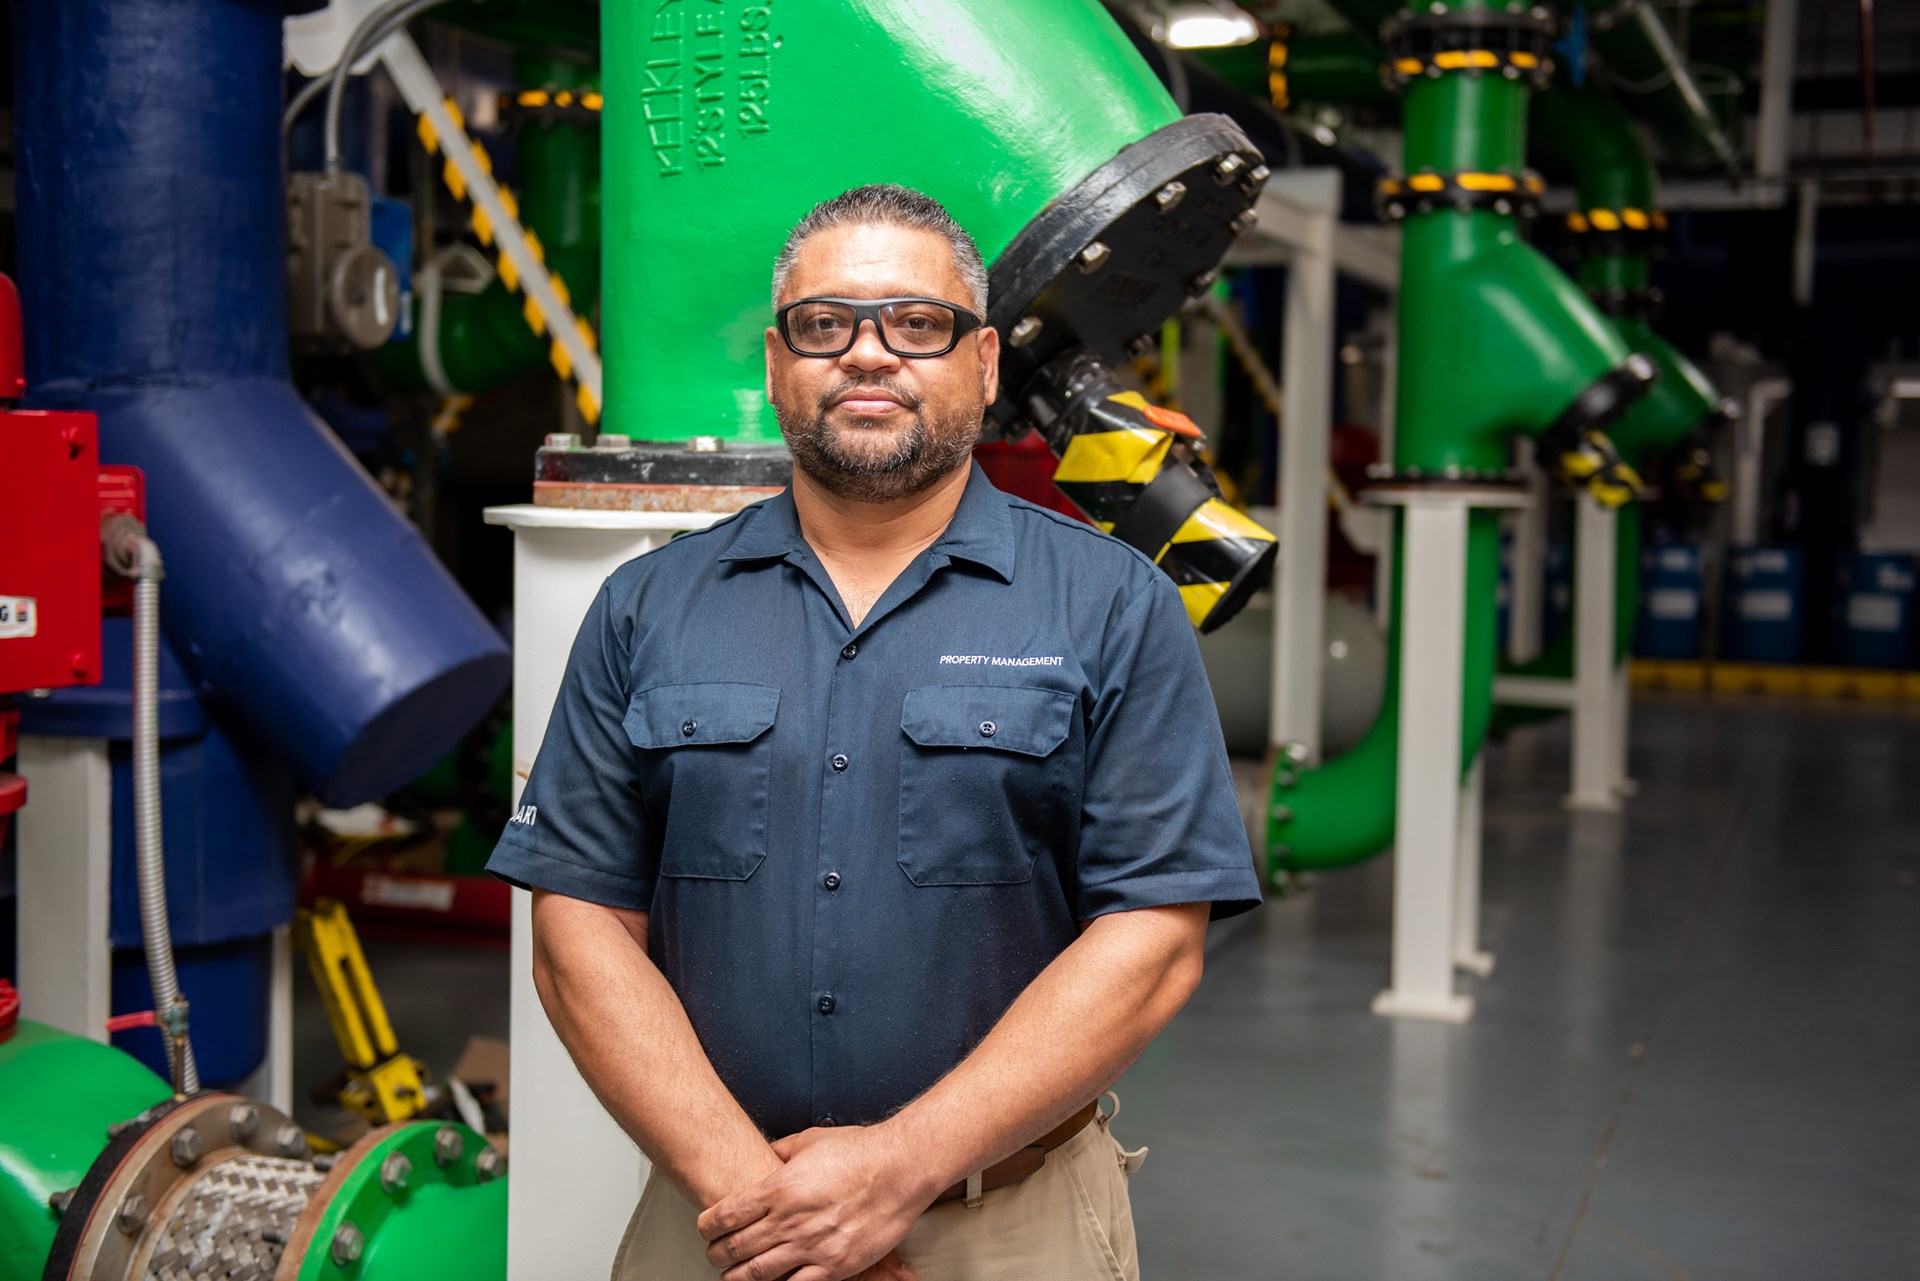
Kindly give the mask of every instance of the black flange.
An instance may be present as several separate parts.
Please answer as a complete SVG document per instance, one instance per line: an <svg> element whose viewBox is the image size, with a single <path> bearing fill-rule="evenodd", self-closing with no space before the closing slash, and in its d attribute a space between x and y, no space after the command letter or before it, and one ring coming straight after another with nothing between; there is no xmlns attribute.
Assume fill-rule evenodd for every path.
<svg viewBox="0 0 1920 1281"><path fill-rule="evenodd" d="M1454 10L1438 5L1421 12L1404 11L1382 26L1381 39L1386 53L1381 76L1389 88L1399 90L1419 79L1453 74L1492 75L1526 82L1534 89L1546 89L1554 72L1551 51L1557 31L1553 15L1545 8L1475 9Z"/></svg>
<svg viewBox="0 0 1920 1281"><path fill-rule="evenodd" d="M1649 321L1657 320L1664 310L1664 295L1657 287L1647 286L1635 289L1620 287L1588 289L1588 294L1597 309L1610 318Z"/></svg>
<svg viewBox="0 0 1920 1281"><path fill-rule="evenodd" d="M1224 115L1189 115L1122 149L1116 156L1049 204L1012 241L991 267L988 320L1002 335L1001 396L992 407L985 430L988 439L1003 435L1020 418L1025 384L1043 365L1075 347L1084 347L1114 365L1141 354L1162 321L1209 284L1232 241L1253 223L1253 205L1269 174L1260 154L1235 123Z"/></svg>
<svg viewBox="0 0 1920 1281"><path fill-rule="evenodd" d="M1428 169L1401 178L1380 180L1376 188L1376 208L1383 219L1397 222L1412 214L1444 210L1467 212L1479 208L1528 220L1537 215L1546 186L1540 175L1530 170L1486 172L1467 171L1443 173Z"/></svg>
<svg viewBox="0 0 1920 1281"><path fill-rule="evenodd" d="M563 123L599 125L602 112L602 96L597 89L544 89L501 93L497 98L498 112L503 125L512 128L528 123L550 126Z"/></svg>

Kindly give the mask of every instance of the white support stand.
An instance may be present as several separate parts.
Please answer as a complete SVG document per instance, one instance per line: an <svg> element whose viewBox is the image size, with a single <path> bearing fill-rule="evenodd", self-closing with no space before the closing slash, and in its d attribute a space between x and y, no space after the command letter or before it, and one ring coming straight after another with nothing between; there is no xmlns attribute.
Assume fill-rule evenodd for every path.
<svg viewBox="0 0 1920 1281"><path fill-rule="evenodd" d="M1511 507L1525 501L1524 492L1489 486L1470 490L1403 488L1370 491L1369 500L1403 507L1401 546L1403 572L1393 937L1390 986L1373 1000L1375 1014L1463 1023L1473 1014L1473 999L1454 991L1456 967L1478 965L1477 905L1463 918L1460 900L1478 894L1478 778L1469 778L1463 803L1461 739L1469 514L1473 507ZM1464 867L1461 854L1470 843L1471 852Z"/></svg>
<svg viewBox="0 0 1920 1281"><path fill-rule="evenodd" d="M112 780L108 744L106 740L23 736L19 741L17 771L29 782L29 803L18 813L18 902L33 908L18 914L18 980L24 1016L84 1038L106 1042L110 1002L109 926Z"/></svg>
<svg viewBox="0 0 1920 1281"><path fill-rule="evenodd" d="M291 924L275 928L272 936L267 1049L262 1064L235 1089L236 1093L264 1101L283 1112L291 1113L293 1106L292 1021L293 997L293 948Z"/></svg>
<svg viewBox="0 0 1920 1281"><path fill-rule="evenodd" d="M1302 744L1306 763L1320 759L1324 633L1327 497L1334 360L1335 231L1338 225L1340 178L1335 170L1300 170L1284 193L1291 217L1283 350L1281 354L1283 417L1280 434L1279 546L1275 588L1269 745Z"/></svg>
<svg viewBox="0 0 1920 1281"><path fill-rule="evenodd" d="M1621 807L1625 742L1616 740L1624 731L1624 665L1615 665L1615 593L1618 514L1585 495L1576 498L1576 556L1575 641L1572 714L1572 788L1565 801L1569 809L1611 811Z"/></svg>
<svg viewBox="0 0 1920 1281"><path fill-rule="evenodd" d="M531 894L518 890L513 896L511 932L510 1077L513 1083L513 1170L507 1212L508 1281L603 1281L649 1172L649 1163L593 1096L546 1017L532 982ZM666 542L675 532L704 528L725 514L598 511L518 505L488 509L485 520L515 529L513 802L515 806L542 739L579 625L606 576L622 563Z"/></svg>
<svg viewBox="0 0 1920 1281"><path fill-rule="evenodd" d="M1507 651L1514 662L1527 662L1538 656L1542 647L1541 627L1545 584L1544 564L1548 529L1548 478L1537 464L1533 439L1521 435L1515 442L1515 464L1525 480L1533 502L1514 513L1511 523L1512 539L1508 578L1508 626Z"/></svg>
<svg viewBox="0 0 1920 1281"><path fill-rule="evenodd" d="M1490 976L1495 966L1495 956L1479 948L1485 758L1483 754L1476 757L1461 787L1459 806L1459 832L1456 851L1454 962L1458 968L1482 977Z"/></svg>

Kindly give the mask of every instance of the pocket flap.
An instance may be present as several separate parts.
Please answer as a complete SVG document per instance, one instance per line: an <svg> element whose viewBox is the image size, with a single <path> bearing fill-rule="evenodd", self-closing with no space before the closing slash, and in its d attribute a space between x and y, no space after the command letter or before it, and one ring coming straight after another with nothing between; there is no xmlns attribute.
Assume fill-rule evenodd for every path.
<svg viewBox="0 0 1920 1281"><path fill-rule="evenodd" d="M733 681L656 686L633 694L622 724L634 746L642 748L662 748L752 742L774 725L780 693L779 688Z"/></svg>
<svg viewBox="0 0 1920 1281"><path fill-rule="evenodd" d="M939 686L910 690L903 704L902 729L912 741L924 747L990 748L1036 756L1049 755L1066 740L1076 699L1066 692L1045 689L1001 686Z"/></svg>

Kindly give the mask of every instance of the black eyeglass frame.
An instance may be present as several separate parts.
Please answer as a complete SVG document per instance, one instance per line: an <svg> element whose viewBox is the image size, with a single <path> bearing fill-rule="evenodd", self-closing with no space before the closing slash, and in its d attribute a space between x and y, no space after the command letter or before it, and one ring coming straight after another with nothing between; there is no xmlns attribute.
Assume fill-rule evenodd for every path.
<svg viewBox="0 0 1920 1281"><path fill-rule="evenodd" d="M803 358L833 359L845 355L858 341L862 323L871 321L880 342L887 351L903 359L932 359L950 354L965 336L983 327L984 319L972 312L944 299L909 296L874 299L861 299L821 296L798 299L776 310L776 328L782 340L792 353ZM955 314L954 329L949 344L938 351L907 352L897 349L888 341L880 313L883 308L904 303L929 304L944 307ZM795 308L805 304L835 303L853 311L854 319L846 345L829 352L804 351L796 345L789 332L787 316Z"/></svg>

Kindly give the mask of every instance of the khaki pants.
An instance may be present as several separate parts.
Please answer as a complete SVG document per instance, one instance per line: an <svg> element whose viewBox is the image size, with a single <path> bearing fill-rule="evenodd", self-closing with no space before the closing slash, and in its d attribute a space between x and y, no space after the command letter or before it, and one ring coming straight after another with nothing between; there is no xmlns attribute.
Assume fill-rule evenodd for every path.
<svg viewBox="0 0 1920 1281"><path fill-rule="evenodd" d="M1000 1281L1005 1278L1041 1277L1049 1281L1138 1281L1139 1271L1126 1180L1144 1159L1145 1149L1129 1154L1109 1135L1104 1114L1051 1153L1042 1169L1017 1184L988 1192L975 1209L959 1201L936 1204L922 1215L898 1248L898 1255L926 1281ZM613 1281L714 1281L718 1274L705 1259L705 1244L693 1226L698 1213L668 1180L655 1177L648 1182L614 1261Z"/></svg>

